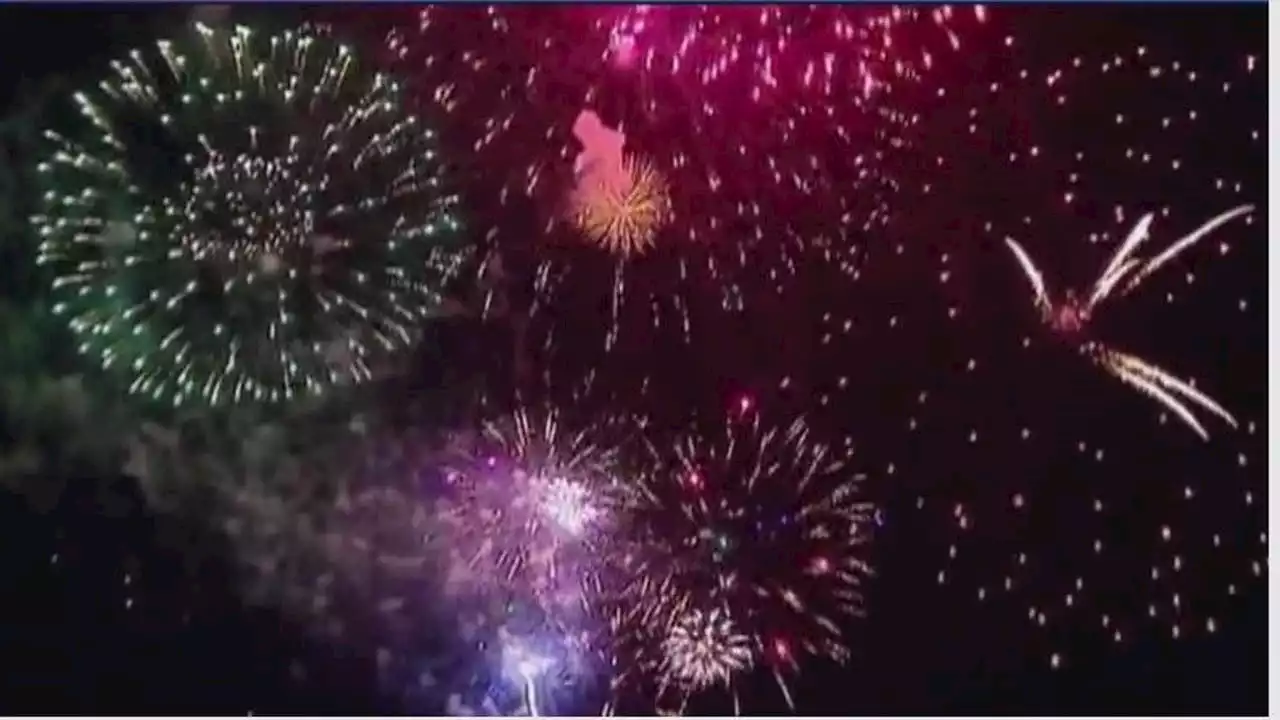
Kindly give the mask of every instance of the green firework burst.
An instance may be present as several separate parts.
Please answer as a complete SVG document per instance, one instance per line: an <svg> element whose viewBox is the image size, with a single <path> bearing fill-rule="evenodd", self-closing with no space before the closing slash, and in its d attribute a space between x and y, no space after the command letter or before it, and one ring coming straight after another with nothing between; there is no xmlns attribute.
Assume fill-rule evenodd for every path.
<svg viewBox="0 0 1280 720"><path fill-rule="evenodd" d="M42 236L38 262L52 270L57 312L68 319L83 352L126 374L131 392L181 404L283 400L370 378L396 353L415 341L420 323L438 307L442 287L459 263L459 228L433 131L405 109L397 82L361 64L353 52L320 30L309 28L272 35L241 27L214 30L197 24L191 32L134 52L115 62L100 85L75 95L77 127L45 133L52 147L38 174L44 190L42 212L34 220Z"/></svg>

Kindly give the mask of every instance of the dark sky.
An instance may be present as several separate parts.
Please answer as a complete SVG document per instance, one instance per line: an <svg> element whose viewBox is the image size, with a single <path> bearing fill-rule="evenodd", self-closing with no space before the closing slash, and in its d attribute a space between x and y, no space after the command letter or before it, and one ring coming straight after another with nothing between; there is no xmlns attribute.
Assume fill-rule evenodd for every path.
<svg viewBox="0 0 1280 720"><path fill-rule="evenodd" d="M797 684L801 712L816 714L1262 714L1266 707L1266 487L1265 222L1232 237L1230 253L1202 252L1097 324L1098 334L1181 375L1194 375L1242 421L1238 433L1212 424L1213 443L1202 444L1173 418L1158 424L1155 404L1039 336L1025 286L1002 244L975 241L1015 234L1059 284L1090 279L1107 255L1081 242L1091 232L1118 231L1110 207L1175 208L1154 242L1168 242L1225 207L1196 178L1239 179L1257 204L1265 197L1266 8L1261 5L1088 6L996 9L1000 25L1019 37L1016 53L987 36L962 61L939 69L941 84L957 89L949 105L920 105L933 126L919 137L929 156L946 156L950 170L931 177L917 166L905 170L900 215L881 244L867 247L863 280L850 288L839 273L816 269L761 315L725 327L677 359L655 353L614 368L649 364L660 404L716 406L741 393L810 410L816 427L853 436L886 520L875 548L867 618L850 627L853 656L848 668L808 667ZM6 495L0 505L9 539L0 550L0 571L12 579L0 591L12 620L0 632L0 710L8 712L356 713L377 709L360 650L307 641L288 619L268 609L244 611L211 539L197 557L172 538L201 531L147 515L124 480L77 478L60 508L43 514ZM107 57L181 14L104 6L8 6L0 14L0 107L10 112L18 96L85 81ZM1014 69L1061 67L1073 57L1102 58L1140 45L1215 78L1237 78L1245 55L1257 53L1261 69L1239 92L1155 92L1123 72L1084 86L1070 112L1059 112L1032 92L990 98L980 78L1008 80ZM1206 115L1197 135L1134 135L1093 129L1120 112L1142 121L1184 115L1190 107ZM1052 213L1076 149L1087 153L1081 215L1067 219ZM1007 152L1043 146L1052 163L1026 175L1008 169ZM744 692L761 712L780 709L766 680ZM1173 156L1195 169L1190 180L1151 169ZM806 395L786 398L774 390L780 374L794 374ZM1156 158L1137 170L1115 160L1132 147ZM981 109L981 134L965 135L970 106ZM1125 630L1123 643L1098 626L1103 616ZM1251 128L1262 128L1262 142L1242 145ZM957 506L975 530L957 530ZM103 513L103 497L117 497L116 511ZM1162 545L1158 535L1168 526L1177 540ZM1015 590L997 591L1004 577L1015 577ZM1149 581L1153 567L1173 577ZM1011 513L1015 496L1030 509ZM851 335L833 329L854 319Z"/></svg>

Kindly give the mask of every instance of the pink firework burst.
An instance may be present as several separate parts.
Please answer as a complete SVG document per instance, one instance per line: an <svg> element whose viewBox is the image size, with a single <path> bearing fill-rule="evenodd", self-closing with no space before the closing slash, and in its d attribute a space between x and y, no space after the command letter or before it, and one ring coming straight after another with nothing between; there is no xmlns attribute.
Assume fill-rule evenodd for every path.
<svg viewBox="0 0 1280 720"><path fill-rule="evenodd" d="M450 144L473 149L468 166L476 182L470 202L488 240L530 248L538 276L536 310L557 309L556 332L583 334L564 323L566 306L593 308L609 305L607 348L629 351L617 337L624 328L649 345L656 330L671 327L688 342L705 313L738 312L763 295L779 292L803 259L816 253L852 275L866 234L885 223L896 186L885 157L909 144L904 131L916 123L911 86L927 84L930 69L958 50L962 37L986 17L982 9L930 9L792 4L767 8L712 5L652 6L590 6L528 7L431 6L397 24L386 41L396 67L414 77L420 96L442 109ZM574 159L582 149L573 125L585 110L625 137L626 151L648 159L669 185L669 211L645 258L596 258L582 248L580 229L557 219L573 181Z"/></svg>

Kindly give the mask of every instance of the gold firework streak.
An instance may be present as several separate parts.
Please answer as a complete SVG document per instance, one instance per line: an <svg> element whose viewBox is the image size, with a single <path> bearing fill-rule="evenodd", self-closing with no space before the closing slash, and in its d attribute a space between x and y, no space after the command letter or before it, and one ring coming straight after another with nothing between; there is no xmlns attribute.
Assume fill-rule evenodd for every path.
<svg viewBox="0 0 1280 720"><path fill-rule="evenodd" d="M1209 439L1208 433L1192 414L1187 402L1196 404L1220 417L1233 428L1238 427L1235 419L1224 409L1213 400L1188 383L1149 363L1134 356L1100 346L1095 346L1086 352L1109 373L1160 403L1175 414L1205 440Z"/></svg>
<svg viewBox="0 0 1280 720"><path fill-rule="evenodd" d="M1121 297L1135 290L1150 275L1218 228L1236 218L1249 215L1254 209L1252 205L1241 205L1215 216L1178 240L1163 252L1150 259L1135 258L1135 252L1149 237L1155 214L1149 213L1139 219L1100 274L1085 301L1079 304L1071 293L1058 303L1052 299L1041 272L1021 245L1009 237L1005 241L1032 288L1034 305L1044 321L1056 330L1076 329L1091 318L1094 311L1119 288ZM1194 404L1218 416L1234 428L1237 424L1234 418L1216 402L1189 383L1139 358L1110 348L1098 342L1087 342L1080 347L1085 355L1112 375L1166 407L1205 440L1209 434L1193 414L1189 404ZM1062 322L1063 317L1073 318L1073 323Z"/></svg>

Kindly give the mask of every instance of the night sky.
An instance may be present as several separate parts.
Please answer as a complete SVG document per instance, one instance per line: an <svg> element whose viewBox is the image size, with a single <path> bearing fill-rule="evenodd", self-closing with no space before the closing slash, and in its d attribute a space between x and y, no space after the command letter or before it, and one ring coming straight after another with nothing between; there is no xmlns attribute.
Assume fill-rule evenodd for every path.
<svg viewBox="0 0 1280 720"><path fill-rule="evenodd" d="M600 354L600 329L609 320L586 300L556 314L555 343L539 360L552 375L571 376L590 366L622 397L644 384L643 409L661 416L694 407L715 413L748 396L761 407L805 412L818 433L851 437L882 521L871 549L865 616L847 628L852 657L844 668L809 662L794 686L804 714L1261 714L1266 712L1266 212L1225 228L1100 315L1088 333L1189 378L1232 411L1239 429L1199 412L1212 440L1204 442L1174 416L1066 348L1034 315L1029 287L1001 239L1014 236L1041 266L1052 291L1090 283L1140 214L1162 208L1147 253L1154 253L1220 211L1266 198L1266 9L1263 5L996 8L959 56L939 65L926 93L909 101L923 119L911 132L919 152L889 159L899 183L891 221L857 244L853 273L810 257L785 289L730 317L704 301L688 343L667 332L631 338L611 357ZM8 533L0 555L7 623L0 629L0 713L344 714L425 711L377 685L369 647L318 638L285 611L246 606L223 539L190 517L151 511L131 478L87 475L72 463L0 494L0 516ZM7 164L27 163L12 134L41 124L31 98L54 96L92 78L111 56L182 19L178 10L12 6L0 15L0 94ZM443 348L407 386L426 392L457 377L435 363L472 363L480 375L509 373L464 324L432 330ZM42 291L26 250L7 239L2 254L9 302L27 302ZM783 711L768 679L743 690L747 713ZM482 207L494 227L529 227L528 207ZM1154 83L1135 53L1139 46L1174 79L1195 71L1192 84ZM354 38L373 37L397 8L351 28ZM75 367L74 353L44 349L61 372ZM4 229L21 225L9 201ZM346 7L328 16L342 20L361 14ZM1108 245L1088 243L1089 235L1106 232ZM1064 67L1061 87L1043 80ZM696 711L726 712L714 699Z"/></svg>

